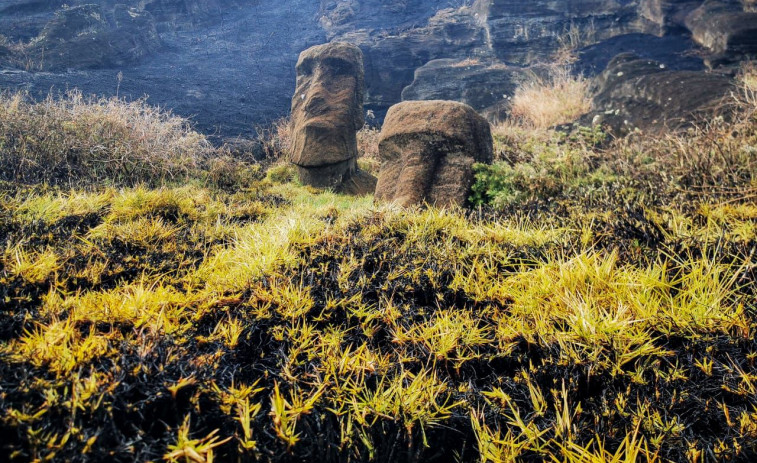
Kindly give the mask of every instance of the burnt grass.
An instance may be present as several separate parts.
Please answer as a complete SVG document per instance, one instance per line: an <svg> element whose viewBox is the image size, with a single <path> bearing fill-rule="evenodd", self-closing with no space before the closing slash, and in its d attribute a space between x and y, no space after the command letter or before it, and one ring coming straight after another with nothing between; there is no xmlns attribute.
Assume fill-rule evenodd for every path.
<svg viewBox="0 0 757 463"><path fill-rule="evenodd" d="M217 429L219 437L240 436L240 425L234 414L224 411L214 388L225 390L236 384L255 384L263 390L255 396L263 410L251 421L255 450L242 451L234 438L214 449L216 461L477 461L480 457L470 413L481 411L481 419L490 429L514 429L511 416L483 396L495 386L509 395L522 416L552 437L560 403L555 391L563 391L581 411L575 415L573 441L587 447L600 436L612 452L634 431L650 440L660 434L668 437L649 448L662 461L690 461L692 446L701 449L701 461L757 461L757 394L744 384L745 373L757 384L757 341L752 334L696 333L689 336L651 333L655 346L668 353L644 355L615 372L587 360L566 362L559 345L517 339L505 353L494 342L475 347L475 359L436 358L423 344L396 345L391 327L380 320L371 333L361 329L361 319L341 305L326 311L328 301L360 297L364 306L379 307L388 299L402 305L401 325L409 328L431 321L441 308L461 307L480 317L480 324L493 327L492 309L508 312L508 300L479 300L452 285L455 259L473 259L475 247L441 231L427 243L414 243L401 228L393 227L379 211L334 233L298 247L298 264L271 278L263 277L241 293L228 294L211 305L186 311L186 328L171 335L138 333L140 328L128 323L78 323L74 328L83 336L93 332L113 334L108 353L84 362L66 376L46 366L0 356L0 455L15 461L161 461L186 416L191 415L192 435L200 438ZM433 370L439 382L447 385L451 402L460 403L439 425L410 425L400 417L382 416L364 430L365 438L342 441L342 423L323 401L297 420L298 443L291 448L280 440L272 424L270 398L277 383L287 393L295 389L289 378L301 378L296 390L314 390L323 359L302 353L291 359L293 340L275 333L297 324L272 306L269 317L255 318L263 303L256 293L283 284L306 286L314 306L306 315L318 331L345 330L342 345L364 345L396 362L386 371L366 374L365 388L378 389L384 376ZM51 224L22 222L7 208L0 221L0 245L23 242L28 249L53 249L65 258L58 273L34 284L0 266L0 342L8 345L47 320L39 314L43 299L52 289L65 293L105 291L156 275L180 291L189 291L182 281L216 250L231 244L189 232L193 221L174 212L160 215L161 220L177 225L179 231L166 242L145 246L113 239L99 240L96 254L84 254L78 242L104 221L109 211L64 217ZM584 209L608 213L593 223L595 252L617 252L620 264L643 268L660 259L685 261L702 257L740 269L733 297L743 301L753 326L757 319L755 296L755 241L721 241L715 246L678 236L650 217L648 208L609 201L601 205L533 205L533 211L545 223L579 221ZM557 255L574 255L581 245L575 239L532 246L498 243L499 251L512 257L497 264L497 272L505 277L548 262ZM96 373L102 377L97 400L75 408L69 402L75 380ZM238 344L232 348L210 337L218 323L230 317L244 321ZM467 218L471 223L496 225L503 213L480 210ZM97 281L77 276L97 262L108 263ZM546 408L536 411L529 388L535 386L543 391ZM346 255L361 263L345 278L340 268ZM542 461L544 455L529 449L521 454L518 461ZM449 257L434 250L443 243L467 258ZM252 222L257 217L226 217L229 224ZM44 409L37 419L13 419L14 411L32 415ZM176 391L168 387L188 378L193 380ZM704 360L713 363L709 373L700 368ZM153 344L149 351L139 348L147 341ZM752 425L739 420L753 415ZM520 380L526 371L531 382ZM671 264L671 275L681 269ZM396 266L407 266L397 275Z"/></svg>

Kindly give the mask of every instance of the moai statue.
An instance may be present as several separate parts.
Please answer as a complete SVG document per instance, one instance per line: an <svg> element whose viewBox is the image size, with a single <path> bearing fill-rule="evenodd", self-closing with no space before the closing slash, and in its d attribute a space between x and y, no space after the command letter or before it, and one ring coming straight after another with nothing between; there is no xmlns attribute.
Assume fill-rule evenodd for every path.
<svg viewBox="0 0 757 463"><path fill-rule="evenodd" d="M493 142L489 123L468 105L450 101L406 101L390 107L379 138L379 156L382 162L375 194L376 200L393 202L402 206L420 205L426 203L440 207L452 207L465 206L474 180L473 164L478 163L491 163L493 155Z"/></svg>
<svg viewBox="0 0 757 463"><path fill-rule="evenodd" d="M362 51L356 46L345 43L331 43L310 48L301 53L297 65L297 85L292 101L293 147L291 162L297 166L299 179L302 183L319 188L330 188L338 192L360 195L373 193L377 179L357 168L357 133L364 124L363 104L365 89Z"/></svg>

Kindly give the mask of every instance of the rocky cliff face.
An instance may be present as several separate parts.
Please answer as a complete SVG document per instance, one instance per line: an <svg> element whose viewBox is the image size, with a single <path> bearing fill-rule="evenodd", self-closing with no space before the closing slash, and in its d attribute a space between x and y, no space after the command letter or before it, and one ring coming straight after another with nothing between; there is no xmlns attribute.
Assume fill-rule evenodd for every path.
<svg viewBox="0 0 757 463"><path fill-rule="evenodd" d="M689 125L693 121L699 122L710 119L726 106L728 97L736 91L730 78L721 74L682 70L671 70L659 62L626 53L615 57L593 83L594 103L592 111L583 117L583 125L601 123L617 134L626 134L637 128L646 130L675 129Z"/></svg>
<svg viewBox="0 0 757 463"><path fill-rule="evenodd" d="M191 117L204 132L221 137L253 134L256 124L265 124L287 114L295 81L294 67L299 53L307 47L326 41L326 36L319 23L319 5L311 0L288 0L284 2L268 0L123 0L124 5L118 5L112 0L67 0L64 7L63 2L31 0L0 0L0 49L0 90L15 89L27 90L36 97L77 87L87 94L116 95L131 99L149 96L148 102L173 109L177 114ZM64 19L83 11L96 12L90 21L92 26L63 28L76 31L69 41L47 36ZM107 34L102 41L111 51L106 53L90 45L91 37L100 37L103 32ZM122 26L125 12L132 20L129 27ZM55 61L51 57L53 47L56 51Z"/></svg>
<svg viewBox="0 0 757 463"><path fill-rule="evenodd" d="M629 51L644 59L654 59L672 70L700 71L707 66L720 69L757 54L757 14L752 0L457 0L445 2L434 0L252 0L118 0L0 0L0 88L23 88L36 95L77 86L86 93L116 94L133 99L148 94L152 103L173 108L177 113L194 117L202 130L226 136L252 132L254 124L265 123L286 114L294 84L294 67L298 53L309 46L328 41L346 41L359 45L365 57L367 107L380 115L391 105L404 99L457 99L493 116L501 116L516 85L532 72L538 72L562 47L580 50L576 69L591 75L601 73L614 55Z"/></svg>

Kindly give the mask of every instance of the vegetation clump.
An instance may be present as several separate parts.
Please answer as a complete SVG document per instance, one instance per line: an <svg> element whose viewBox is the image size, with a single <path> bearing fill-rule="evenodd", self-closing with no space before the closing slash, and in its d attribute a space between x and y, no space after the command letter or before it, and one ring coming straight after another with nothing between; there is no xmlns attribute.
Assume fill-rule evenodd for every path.
<svg viewBox="0 0 757 463"><path fill-rule="evenodd" d="M489 205L502 210L525 203L554 204L559 199L569 199L578 206L589 201L605 201L620 191L625 195L641 195L649 202L658 204L682 202L709 197L736 198L752 195L757 185L755 147L757 143L757 100L754 82L757 75L752 64L746 64L740 74L741 90L732 103L733 111L729 118L719 117L696 125L683 132L650 135L637 132L628 137L615 139L603 132L602 127L575 128L569 133L521 122L517 117L496 125L493 131L496 161L493 165L477 165L477 180L470 199L474 205ZM545 100L552 99L550 90L540 96Z"/></svg>
<svg viewBox="0 0 757 463"><path fill-rule="evenodd" d="M49 97L40 103L31 102L22 93L0 94L0 150L4 154L0 160L0 179L26 183L46 182L50 184L67 185L95 184L107 180L120 184L157 183L167 180L185 179L202 167L202 163L213 151L211 144L200 134L192 130L186 120L138 101L129 103L119 99L87 98L75 90L60 98Z"/></svg>

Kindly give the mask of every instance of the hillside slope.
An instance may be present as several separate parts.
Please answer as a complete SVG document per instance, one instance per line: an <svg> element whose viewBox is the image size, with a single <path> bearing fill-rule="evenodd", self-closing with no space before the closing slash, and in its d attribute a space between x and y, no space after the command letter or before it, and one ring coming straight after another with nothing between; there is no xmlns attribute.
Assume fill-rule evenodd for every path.
<svg viewBox="0 0 757 463"><path fill-rule="evenodd" d="M400 101L406 87L410 98L435 98L435 89L464 79L468 83L462 90L451 89L443 96L473 104L477 109L499 117L509 90L526 76L532 66L551 61L560 49L578 51L577 70L592 75L602 71L611 57L620 52L633 52L662 62L671 69L704 69L705 61L712 66L729 65L755 53L754 16L750 6L734 0L704 3L700 1L658 2L651 0L599 0L588 2L516 2L501 0L477 0L473 2L439 2L427 0L272 1L207 0L200 2L152 0L115 8L112 1L101 0L90 15L73 12L84 0L70 1L66 10L61 1L2 0L0 8L0 84L0 88L27 89L38 96L75 87L89 93L137 98L149 94L153 104L172 107L177 113L194 118L204 132L228 136L252 133L252 125L266 123L286 114L294 84L294 65L299 52L311 45L329 40L346 40L360 45L366 57L367 106L380 117L389 106ZM68 39L51 33L56 23L80 32ZM440 78L428 70L438 68L438 59L450 60ZM711 16L714 22L699 20Z"/></svg>

